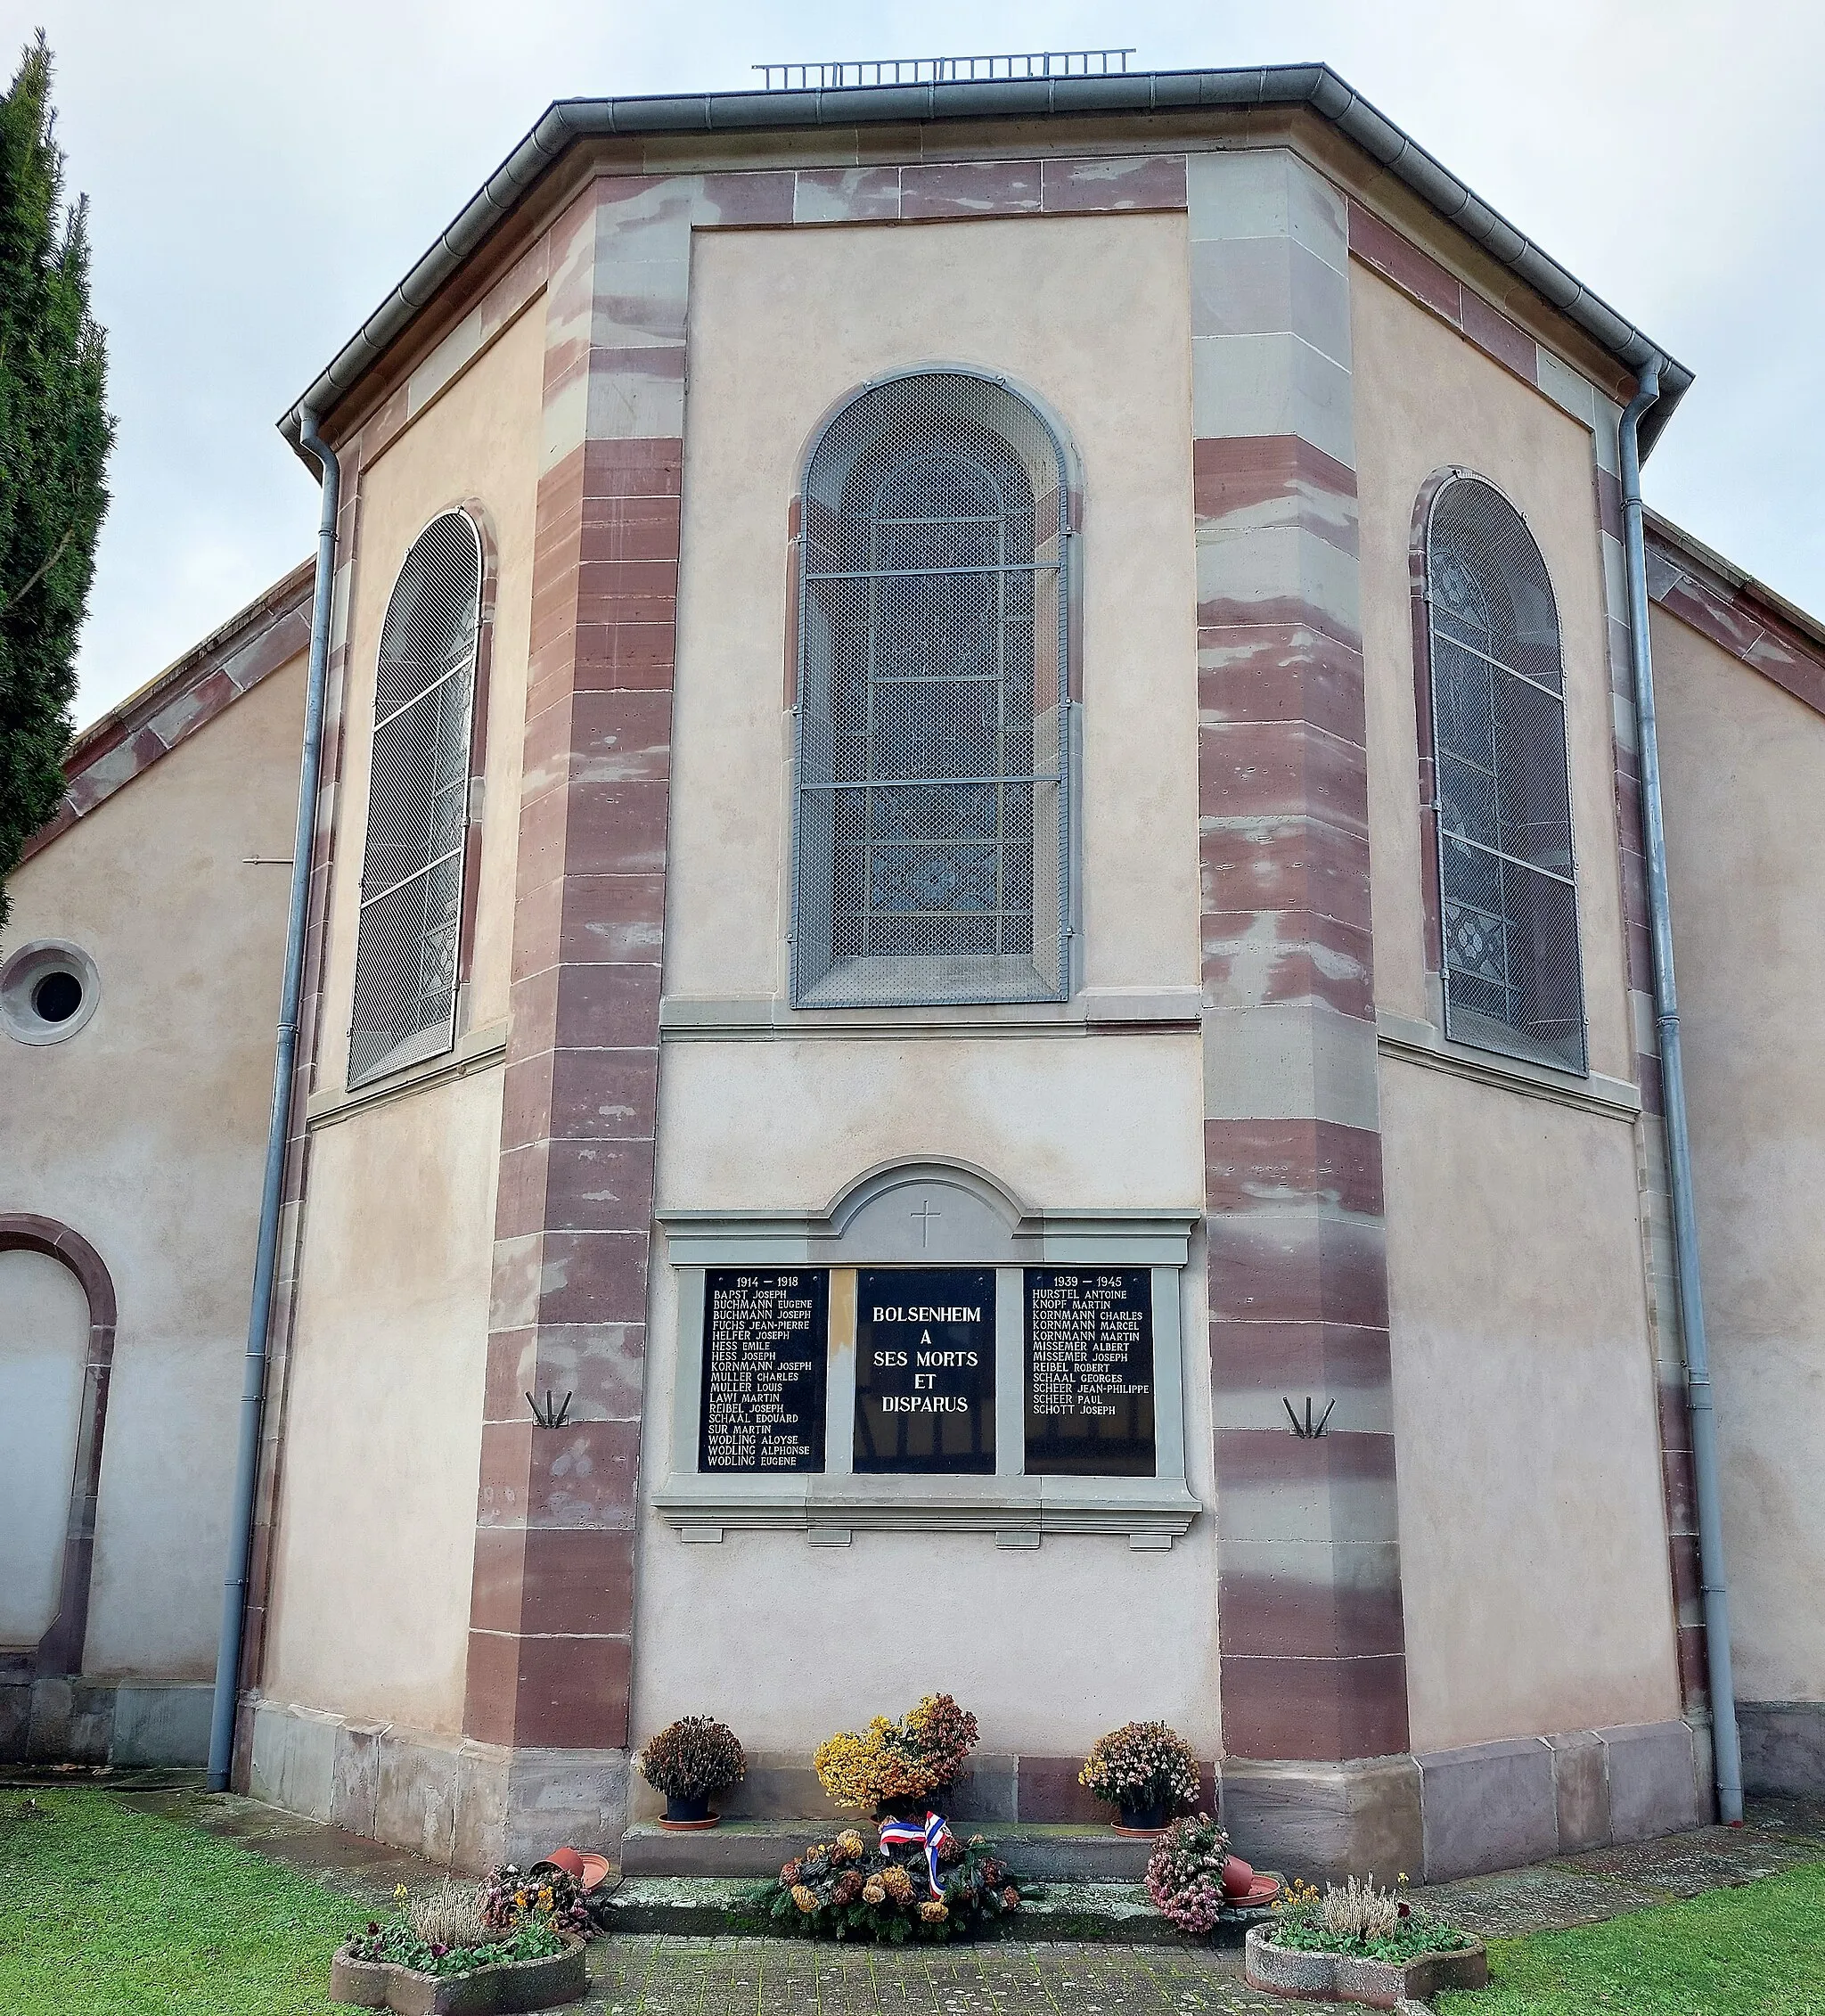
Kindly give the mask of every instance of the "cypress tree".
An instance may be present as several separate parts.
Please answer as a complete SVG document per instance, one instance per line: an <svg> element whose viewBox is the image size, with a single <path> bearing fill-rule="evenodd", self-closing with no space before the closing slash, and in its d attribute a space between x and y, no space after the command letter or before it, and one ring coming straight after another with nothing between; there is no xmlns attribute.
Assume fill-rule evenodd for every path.
<svg viewBox="0 0 1825 2016"><path fill-rule="evenodd" d="M0 927L7 919L4 883L29 838L54 811L64 786L61 765L71 732L75 650L93 576L95 543L108 501L103 475L114 430L104 407L105 340L90 311L86 199L63 204L63 156L55 140L50 53L42 30L29 45L0 107Z"/></svg>

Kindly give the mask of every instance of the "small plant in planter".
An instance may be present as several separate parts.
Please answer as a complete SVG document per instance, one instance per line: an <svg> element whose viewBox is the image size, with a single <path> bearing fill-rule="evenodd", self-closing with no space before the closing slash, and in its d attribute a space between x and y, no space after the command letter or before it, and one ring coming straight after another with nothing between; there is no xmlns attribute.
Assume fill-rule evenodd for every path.
<svg viewBox="0 0 1825 2016"><path fill-rule="evenodd" d="M1098 1798L1117 1807L1117 1827L1125 1832L1158 1833L1174 1815L1196 1806L1199 1795L1199 1764L1189 1744L1162 1722L1131 1723L1100 1738L1092 1748L1078 1780Z"/></svg>
<svg viewBox="0 0 1825 2016"><path fill-rule="evenodd" d="M1329 1885L1322 1897L1314 1887L1296 1882L1274 1910L1273 1922L1248 1932L1244 1971L1250 1985L1300 1998L1355 2001L1383 2008L1428 1999L1444 1988L1475 1988L1487 1985L1486 1953L1478 1940L1408 1903L1404 1875L1392 1891L1352 1876L1344 1886Z"/></svg>
<svg viewBox="0 0 1825 2016"><path fill-rule="evenodd" d="M525 1908L511 1902L502 1910L495 1879L507 1872L496 1872L479 1889L461 1888L446 1880L438 1889L413 1898L402 1886L395 1892L398 1910L385 1921L372 1921L340 1947L331 1968L331 1999L425 2016L449 2010L540 2009L578 2000L586 1990L583 1935L560 1927L561 1902L543 1883L526 1896Z"/></svg>
<svg viewBox="0 0 1825 2016"><path fill-rule="evenodd" d="M896 1723L877 1716L863 1732L835 1733L818 1748L813 1762L825 1791L838 1806L859 1809L877 1816L922 1814L926 1804L949 1791L967 1774L969 1755L978 1739L978 1719L945 1693L927 1696Z"/></svg>
<svg viewBox="0 0 1825 2016"><path fill-rule="evenodd" d="M709 1814L709 1797L737 1785L746 1774L746 1758L740 1741L727 1726L709 1717L688 1717L675 1721L651 1739L636 1760L643 1777L667 1799L664 1824L678 1827L713 1826L720 1816Z"/></svg>

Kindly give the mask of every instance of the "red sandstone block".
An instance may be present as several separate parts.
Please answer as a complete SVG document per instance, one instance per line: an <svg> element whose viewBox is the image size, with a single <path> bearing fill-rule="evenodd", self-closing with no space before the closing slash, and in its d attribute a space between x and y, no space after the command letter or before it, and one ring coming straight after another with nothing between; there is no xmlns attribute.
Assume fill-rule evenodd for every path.
<svg viewBox="0 0 1825 2016"><path fill-rule="evenodd" d="M1206 819L1199 835L1203 910L1213 914L1310 910L1368 931L1371 922L1368 848L1355 836L1306 816L1237 820Z"/></svg>
<svg viewBox="0 0 1825 2016"><path fill-rule="evenodd" d="M1183 210L1186 207L1186 168L1183 155L1140 155L1075 160L1058 158L1044 160L1041 165L1042 206L1045 211L1073 214L1131 210Z"/></svg>
<svg viewBox="0 0 1825 2016"><path fill-rule="evenodd" d="M1335 1545L1303 1541L1286 1544L1224 1541L1220 1545L1217 1608L1222 1656L1348 1659L1404 1654L1404 1639L1399 1550L1396 1544Z"/></svg>
<svg viewBox="0 0 1825 2016"><path fill-rule="evenodd" d="M655 1124L658 1051L657 1045L624 1051L587 1050L558 1052L552 1061L548 1131L553 1138L590 1139L651 1139Z"/></svg>
<svg viewBox="0 0 1825 2016"><path fill-rule="evenodd" d="M1322 1322L1385 1330L1388 1320L1385 1240L1379 1224L1289 1212L1282 1217L1259 1213L1210 1217L1208 1224L1211 1319L1284 1323Z"/></svg>
<svg viewBox="0 0 1825 2016"><path fill-rule="evenodd" d="M577 559L585 562L631 561L675 561L678 553L680 526L680 499L675 496L599 496L584 500Z"/></svg>
<svg viewBox="0 0 1825 2016"><path fill-rule="evenodd" d="M1538 354L1535 340L1467 286L1460 290L1461 317L1463 332L1470 340L1530 384L1537 382Z"/></svg>
<svg viewBox="0 0 1825 2016"><path fill-rule="evenodd" d="M576 690L671 690L675 668L675 629L671 621L647 623L588 623L577 620L572 683Z"/></svg>
<svg viewBox="0 0 1825 2016"><path fill-rule="evenodd" d="M649 1142L583 1141L558 1140L548 1143L543 1195L547 1225L582 1230L642 1229L651 1222L654 1153Z"/></svg>
<svg viewBox="0 0 1825 2016"><path fill-rule="evenodd" d="M1332 1760L1396 1755L1410 1749L1404 1657L1389 1654L1361 1659L1314 1659L1224 1656L1220 1671L1225 1748L1230 1755L1248 1758Z"/></svg>
<svg viewBox="0 0 1825 2016"><path fill-rule="evenodd" d="M793 221L794 175L790 169L708 174L701 177L700 196L692 221L699 225L787 225Z"/></svg>
<svg viewBox="0 0 1825 2016"><path fill-rule="evenodd" d="M794 220L799 224L893 220L900 215L900 168L896 165L800 170L796 178Z"/></svg>
<svg viewBox="0 0 1825 2016"><path fill-rule="evenodd" d="M1314 1394L1360 1395L1379 1419L1387 1414L1391 1381L1390 1342L1386 1329L1318 1321L1289 1324L1261 1320L1217 1320L1208 1325L1213 1385L1218 1396L1264 1396L1276 1405L1281 1396Z"/></svg>
<svg viewBox="0 0 1825 2016"><path fill-rule="evenodd" d="M645 1319L649 1231L643 1225L632 1231L547 1231L543 1237L537 1316L542 1324L639 1323Z"/></svg>
<svg viewBox="0 0 1825 2016"><path fill-rule="evenodd" d="M562 886L561 956L568 961L621 960L658 962L662 942L666 889L662 873L569 876Z"/></svg>
<svg viewBox="0 0 1825 2016"><path fill-rule="evenodd" d="M565 813L563 865L566 874L660 873L666 863L668 793L665 784L628 783L613 784L572 783L563 794Z"/></svg>
<svg viewBox="0 0 1825 2016"><path fill-rule="evenodd" d="M623 1049L658 1043L660 974L657 963L610 963L579 964L568 963L550 970L556 977L555 1047L561 1049Z"/></svg>
<svg viewBox="0 0 1825 2016"><path fill-rule="evenodd" d="M632 1622L633 1535L624 1532L511 1528L477 1529L471 1613L471 1628L492 1633L573 1635L626 1634Z"/></svg>
<svg viewBox="0 0 1825 2016"><path fill-rule="evenodd" d="M976 160L905 167L901 173L901 213L906 219L1017 214L1040 209L1042 201L1041 166L1037 160Z"/></svg>
<svg viewBox="0 0 1825 2016"><path fill-rule="evenodd" d="M539 1748L603 1749L626 1746L632 1645L626 1637L517 1636L471 1631L464 1733L479 1741Z"/></svg>
<svg viewBox="0 0 1825 2016"><path fill-rule="evenodd" d="M1210 1008L1319 1004L1354 1020L1372 1022L1374 1018L1372 948L1370 933L1311 911L1207 914L1200 921L1204 1000Z"/></svg>
<svg viewBox="0 0 1825 2016"><path fill-rule="evenodd" d="M1226 721L1207 726L1199 736L1199 813L1233 818L1304 815L1322 821L1366 842L1368 826L1367 763L1365 749L1302 721Z"/></svg>
<svg viewBox="0 0 1825 2016"><path fill-rule="evenodd" d="M678 437L594 438L583 444L580 494L592 497L678 496L682 487L683 441Z"/></svg>
<svg viewBox="0 0 1825 2016"><path fill-rule="evenodd" d="M1355 1215L1380 1217L1383 1208L1381 1143L1379 1133L1320 1119L1276 1118L1206 1121L1207 1209L1211 1212L1281 1211L1303 1200Z"/></svg>
<svg viewBox="0 0 1825 2016"><path fill-rule="evenodd" d="M1454 324L1461 323L1462 290L1457 279L1392 227L1353 200L1349 203L1349 250Z"/></svg>

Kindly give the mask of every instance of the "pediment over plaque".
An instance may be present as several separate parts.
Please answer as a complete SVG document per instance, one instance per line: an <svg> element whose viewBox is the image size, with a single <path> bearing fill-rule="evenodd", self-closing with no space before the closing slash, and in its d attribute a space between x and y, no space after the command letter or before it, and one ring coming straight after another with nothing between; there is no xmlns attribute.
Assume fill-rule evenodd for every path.
<svg viewBox="0 0 1825 2016"><path fill-rule="evenodd" d="M659 1212L674 1266L933 1264L1033 1265L1047 1261L1185 1265L1190 1229L1199 1214L1196 1206L1176 1210L1117 1208L1058 1210L1032 1206L990 1173L970 1164L941 1158L910 1158L869 1170L845 1186L823 1210L675 1210Z"/></svg>

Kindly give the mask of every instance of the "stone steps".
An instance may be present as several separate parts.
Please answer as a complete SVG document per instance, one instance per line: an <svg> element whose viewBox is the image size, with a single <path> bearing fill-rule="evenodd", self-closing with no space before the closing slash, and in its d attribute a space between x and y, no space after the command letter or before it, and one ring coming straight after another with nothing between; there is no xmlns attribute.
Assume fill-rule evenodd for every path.
<svg viewBox="0 0 1825 2016"><path fill-rule="evenodd" d="M622 1844L621 1868L627 1879L752 1879L775 1875L782 1864L817 1840L828 1840L839 1828L827 1818L801 1820L724 1821L720 1826L698 1832L672 1832L653 1823L636 1823L629 1828ZM965 1834L982 1833L1020 1877L1048 1883L1140 1885L1154 1845L1153 1839L1118 1835L1112 1828L957 1821L953 1831Z"/></svg>
<svg viewBox="0 0 1825 2016"><path fill-rule="evenodd" d="M610 1932L700 1936L781 1936L763 1915L742 1909L759 1887L754 1878L649 1876L626 1878L599 1909ZM1186 1940L1151 1906L1142 1888L1135 1883L1060 1881L1047 1884L1044 1897L1029 1900L1014 1917L1005 1922L1005 1937L1015 1940L1109 1942L1157 1945L1202 1944ZM1219 1929L1218 1939L1240 1945L1245 1927Z"/></svg>

